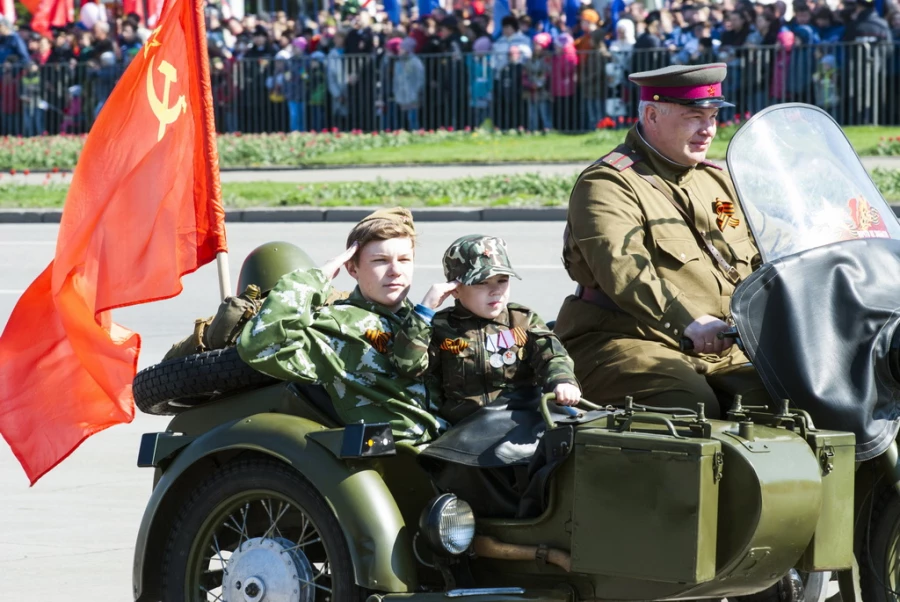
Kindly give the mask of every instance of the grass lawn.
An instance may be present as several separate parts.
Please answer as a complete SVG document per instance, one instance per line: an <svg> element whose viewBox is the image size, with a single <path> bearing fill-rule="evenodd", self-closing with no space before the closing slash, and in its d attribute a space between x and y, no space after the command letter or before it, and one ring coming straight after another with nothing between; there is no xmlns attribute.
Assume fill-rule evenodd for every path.
<svg viewBox="0 0 900 602"><path fill-rule="evenodd" d="M355 182L304 184L262 182L223 183L223 196L226 207L286 207L290 206L321 207L401 205L412 207L535 207L564 205L574 182L573 177L555 176L546 177L531 174L514 177L494 176L443 181ZM43 185L0 184L0 208L60 208L64 201L68 185L55 183ZM876 170L871 175L888 201L900 202L900 170Z"/></svg>
<svg viewBox="0 0 900 602"><path fill-rule="evenodd" d="M220 167L224 169L259 168L288 168L378 165L529 162L565 162L590 163L623 142L625 128L577 135L541 134L479 130L470 132L441 130L437 131L364 133L224 134L218 137ZM0 172L16 170L70 171L78 162L84 143L83 136L47 136L30 138L0 137ZM900 155L900 127L864 127L846 127L848 136L860 155ZM722 127L709 154L712 159L724 159L728 142L737 130L736 125Z"/></svg>
<svg viewBox="0 0 900 602"><path fill-rule="evenodd" d="M503 137L480 137L474 134L467 139L437 142L428 141L390 148L338 150L332 153L320 155L302 162L306 166L327 166L381 164L426 164L516 162L582 162L595 160L623 141L625 129L577 135L549 134L545 136ZM900 135L900 127L853 126L844 130L859 155L876 155L879 141L883 138L894 138ZM709 153L710 159L724 159L728 142L737 130L736 126L721 128Z"/></svg>

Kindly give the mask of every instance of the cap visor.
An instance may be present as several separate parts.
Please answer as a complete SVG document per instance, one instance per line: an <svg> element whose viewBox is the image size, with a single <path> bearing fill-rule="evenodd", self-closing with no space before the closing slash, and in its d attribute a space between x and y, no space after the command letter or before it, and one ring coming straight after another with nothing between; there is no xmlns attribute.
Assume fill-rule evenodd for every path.
<svg viewBox="0 0 900 602"><path fill-rule="evenodd" d="M710 100L708 101L700 101L689 105L702 108L717 108L736 107L733 103L728 102L724 100Z"/></svg>
<svg viewBox="0 0 900 602"><path fill-rule="evenodd" d="M482 282L495 275L506 275L513 276L521 280L521 278L514 270L500 266L491 266L491 267L480 270L470 272L463 277L459 279L460 283L464 285L470 285Z"/></svg>

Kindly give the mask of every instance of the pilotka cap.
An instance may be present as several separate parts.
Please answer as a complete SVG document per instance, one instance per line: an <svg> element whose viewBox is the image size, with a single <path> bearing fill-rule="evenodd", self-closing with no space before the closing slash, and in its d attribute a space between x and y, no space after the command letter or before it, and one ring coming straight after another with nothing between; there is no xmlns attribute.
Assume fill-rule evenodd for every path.
<svg viewBox="0 0 900 602"><path fill-rule="evenodd" d="M655 70L630 74L629 79L640 87L640 100L669 103L702 108L731 107L735 106L725 100L722 90L722 83L726 77L727 67L724 62L703 65L685 66L671 66Z"/></svg>

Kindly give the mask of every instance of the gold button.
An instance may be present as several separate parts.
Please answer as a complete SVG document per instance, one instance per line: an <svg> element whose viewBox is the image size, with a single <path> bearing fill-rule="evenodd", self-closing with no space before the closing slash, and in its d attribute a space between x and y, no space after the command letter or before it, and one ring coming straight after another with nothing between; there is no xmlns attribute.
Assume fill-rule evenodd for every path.
<svg viewBox="0 0 900 602"><path fill-rule="evenodd" d="M674 329L673 332L674 335L678 335L679 333L678 329Z"/></svg>
<svg viewBox="0 0 900 602"><path fill-rule="evenodd" d="M664 325L665 328L667 329L671 327L671 324L668 322L667 321Z"/></svg>
<svg viewBox="0 0 900 602"><path fill-rule="evenodd" d="M685 260L686 256L684 253L681 253L680 256L681 260Z"/></svg>
<svg viewBox="0 0 900 602"><path fill-rule="evenodd" d="M660 95L654 95L653 98L654 101L658 101L660 97L658 96Z"/></svg>

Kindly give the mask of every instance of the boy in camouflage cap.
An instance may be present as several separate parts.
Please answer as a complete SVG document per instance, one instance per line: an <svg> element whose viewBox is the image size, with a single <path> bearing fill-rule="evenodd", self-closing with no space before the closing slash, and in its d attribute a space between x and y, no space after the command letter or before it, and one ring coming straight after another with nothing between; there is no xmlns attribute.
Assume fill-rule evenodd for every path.
<svg viewBox="0 0 900 602"><path fill-rule="evenodd" d="M505 242L497 237L470 235L456 240L444 254L443 265L447 282L432 286L421 304L408 314L394 344L397 368L408 377L415 378L426 374L429 386L435 396L441 394L440 415L454 424L499 397L532 402L542 392L555 392L558 404L573 405L580 399L581 393L573 371L573 365L561 343L537 315L526 307L509 302L510 276L519 277L510 265ZM455 306L436 312L437 308L451 295L456 298Z"/></svg>
<svg viewBox="0 0 900 602"><path fill-rule="evenodd" d="M413 306L406 298L413 278L415 232L412 217L407 209L378 210L355 226L348 237L346 251L318 268L296 270L283 277L268 296L258 315L245 326L237 346L240 357L255 369L277 378L322 385L331 397L338 415L344 422L391 423L394 438L423 442L434 438L448 426L434 415L436 410L421 379L398 374L392 352L395 334ZM332 283L343 265L358 284L348 298L326 306Z"/></svg>

